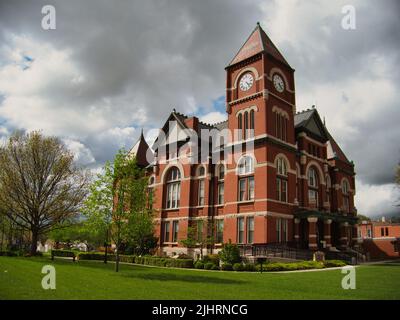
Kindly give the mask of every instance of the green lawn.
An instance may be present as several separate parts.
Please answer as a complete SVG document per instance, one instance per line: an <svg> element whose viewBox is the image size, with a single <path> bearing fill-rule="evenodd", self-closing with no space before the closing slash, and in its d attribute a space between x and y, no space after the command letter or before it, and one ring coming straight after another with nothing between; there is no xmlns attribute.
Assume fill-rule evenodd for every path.
<svg viewBox="0 0 400 320"><path fill-rule="evenodd" d="M113 272L113 264L104 265L100 262L81 261L77 263L61 260L52 261L48 258L28 258L0 257L0 299L191 299L330 299L400 299L400 264L389 263L380 265L361 266L356 269L357 281L357 290L342 290L341 285L341 280L344 275L338 270L327 270L316 272L288 273L252 273L197 271L193 270L157 268L134 265L122 265L119 273ZM41 286L41 268L47 264L55 265L57 290L44 290Z"/></svg>

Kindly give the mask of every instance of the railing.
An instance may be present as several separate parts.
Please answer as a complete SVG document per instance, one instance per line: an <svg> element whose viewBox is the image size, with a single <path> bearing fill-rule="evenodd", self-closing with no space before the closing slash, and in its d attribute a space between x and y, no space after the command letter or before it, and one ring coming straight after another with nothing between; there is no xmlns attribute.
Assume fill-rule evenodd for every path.
<svg viewBox="0 0 400 320"><path fill-rule="evenodd" d="M325 254L325 259L330 260L342 260L349 264L351 264L353 265L358 263L358 253L354 252L344 251L339 252L331 251L327 251Z"/></svg>
<svg viewBox="0 0 400 320"><path fill-rule="evenodd" d="M239 245L239 248L241 256L267 257L278 257L297 260L309 260L313 258L313 254L310 250L299 249L292 247L287 244L255 244L251 245Z"/></svg>

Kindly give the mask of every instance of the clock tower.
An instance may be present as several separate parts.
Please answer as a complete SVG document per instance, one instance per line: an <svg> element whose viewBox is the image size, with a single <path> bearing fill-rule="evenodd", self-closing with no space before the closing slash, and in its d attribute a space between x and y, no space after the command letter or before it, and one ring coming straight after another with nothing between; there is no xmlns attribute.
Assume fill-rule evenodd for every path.
<svg viewBox="0 0 400 320"><path fill-rule="evenodd" d="M256 27L226 68L227 77L226 84L226 103L230 130L239 129L254 129L254 137L261 136L266 134L293 145L295 144L294 129L295 98L294 81L294 71L262 28L258 22ZM254 123L250 123L250 113L253 109L254 113ZM243 132L243 139L248 138ZM276 117L276 113L283 117ZM244 120L246 116L248 123Z"/></svg>

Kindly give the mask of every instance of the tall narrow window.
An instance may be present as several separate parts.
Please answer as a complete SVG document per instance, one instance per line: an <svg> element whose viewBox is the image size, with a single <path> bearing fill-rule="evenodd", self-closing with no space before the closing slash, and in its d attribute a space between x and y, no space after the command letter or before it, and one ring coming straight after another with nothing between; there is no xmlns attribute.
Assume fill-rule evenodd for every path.
<svg viewBox="0 0 400 320"><path fill-rule="evenodd" d="M331 180L329 176L330 175L326 175L326 200L329 204L330 202L330 198L331 184Z"/></svg>
<svg viewBox="0 0 400 320"><path fill-rule="evenodd" d="M250 113L250 137L254 137L255 135L255 114L254 110L251 110Z"/></svg>
<svg viewBox="0 0 400 320"><path fill-rule="evenodd" d="M168 221L167 220L164 224L164 242L169 242L170 240L170 222Z"/></svg>
<svg viewBox="0 0 400 320"><path fill-rule="evenodd" d="M173 221L173 227L172 242L178 242L178 238L179 226L179 221Z"/></svg>
<svg viewBox="0 0 400 320"><path fill-rule="evenodd" d="M238 116L238 140L242 140L242 115L241 112Z"/></svg>
<svg viewBox="0 0 400 320"><path fill-rule="evenodd" d="M199 185L198 194L198 205L200 206L204 206L205 192L205 183L204 179L202 179L198 181Z"/></svg>
<svg viewBox="0 0 400 320"><path fill-rule="evenodd" d="M166 208L168 209L177 208L179 207L180 197L180 181L181 177L179 169L175 167L176 168L171 168L169 172L168 173L166 183Z"/></svg>
<svg viewBox="0 0 400 320"><path fill-rule="evenodd" d="M342 185L342 189L343 207L345 208L343 208L346 213L349 213L350 211L349 198L349 188L350 190L349 184L347 180L343 180Z"/></svg>
<svg viewBox="0 0 400 320"><path fill-rule="evenodd" d="M218 168L218 203L219 205L224 204L224 169L225 169L223 164L220 164Z"/></svg>
<svg viewBox="0 0 400 320"><path fill-rule="evenodd" d="M243 217L239 217L237 221L237 237L238 241L237 242L241 244L242 243L244 243L244 219Z"/></svg>
<svg viewBox="0 0 400 320"><path fill-rule="evenodd" d="M283 219L282 222L282 240L283 242L287 242L288 240L288 221L287 219Z"/></svg>
<svg viewBox="0 0 400 320"><path fill-rule="evenodd" d="M311 205L315 205L315 207L319 207L318 198L318 186L319 186L317 173L315 168L311 167L308 172L308 188L309 202Z"/></svg>
<svg viewBox="0 0 400 320"><path fill-rule="evenodd" d="M276 221L276 242L279 242L280 243L282 239L281 236L281 232L282 220L281 218L277 218Z"/></svg>
<svg viewBox="0 0 400 320"><path fill-rule="evenodd" d="M285 159L281 157L280 156L277 160L276 165L277 181L276 185L277 191L277 200L283 202L287 202L288 200L287 193L288 195L287 188L288 183L287 168L287 164Z"/></svg>
<svg viewBox="0 0 400 320"><path fill-rule="evenodd" d="M244 114L244 139L247 139L248 137L248 130L249 126L248 119L248 113L247 110Z"/></svg>
<svg viewBox="0 0 400 320"><path fill-rule="evenodd" d="M238 185L238 201L245 201L254 200L255 194L254 170L254 165L253 158L249 156L244 156L246 157L241 158L238 164L238 173L240 177Z"/></svg>
<svg viewBox="0 0 400 320"><path fill-rule="evenodd" d="M253 217L249 217L248 219L247 217L247 243L251 244L252 243L254 242L254 219Z"/></svg>
<svg viewBox="0 0 400 320"><path fill-rule="evenodd" d="M216 223L217 228L216 233L216 243L223 243L223 234L224 224L224 220L220 219L218 220L217 221L217 225Z"/></svg>

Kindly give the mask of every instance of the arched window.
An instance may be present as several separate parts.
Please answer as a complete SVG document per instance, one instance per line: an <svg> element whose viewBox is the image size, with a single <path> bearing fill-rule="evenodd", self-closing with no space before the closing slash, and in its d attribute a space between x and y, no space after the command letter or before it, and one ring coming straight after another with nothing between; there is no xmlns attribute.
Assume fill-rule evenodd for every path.
<svg viewBox="0 0 400 320"><path fill-rule="evenodd" d="M250 113L250 137L254 137L255 133L254 131L255 129L255 114L254 110L251 110Z"/></svg>
<svg viewBox="0 0 400 320"><path fill-rule="evenodd" d="M205 170L204 166L201 166L198 171L198 176L201 177L205 176Z"/></svg>
<svg viewBox="0 0 400 320"><path fill-rule="evenodd" d="M166 181L166 208L168 209L177 208L179 207L180 197L180 183L181 175L179 169L175 167L174 167L169 170Z"/></svg>
<svg viewBox="0 0 400 320"><path fill-rule="evenodd" d="M244 114L244 139L247 139L248 135L248 130L249 126L248 119L248 113L247 110Z"/></svg>
<svg viewBox="0 0 400 320"><path fill-rule="evenodd" d="M286 161L283 157L279 157L278 156L276 165L277 175L276 181L277 183L277 200L279 201L286 202L288 201L287 196L288 192L287 191L288 182L287 171L287 165Z"/></svg>
<svg viewBox="0 0 400 320"><path fill-rule="evenodd" d="M204 166L200 166L198 171L198 175L200 179L198 181L198 206L204 206L205 200L205 180L204 178L205 174L205 170Z"/></svg>
<svg viewBox="0 0 400 320"><path fill-rule="evenodd" d="M313 167L311 167L308 172L308 184L309 190L308 194L309 198L309 203L311 204L315 204L315 205L317 208L319 204L318 203L318 177L316 169Z"/></svg>
<svg viewBox="0 0 400 320"><path fill-rule="evenodd" d="M244 156L239 160L238 167L238 174L245 177L239 178L238 189L238 201L249 201L254 200L255 187L254 178L254 161L252 157L248 156Z"/></svg>
<svg viewBox="0 0 400 320"><path fill-rule="evenodd" d="M241 112L238 116L238 140L242 140L242 115Z"/></svg>
<svg viewBox="0 0 400 320"><path fill-rule="evenodd" d="M239 160L238 167L238 174L240 175L244 175L254 173L254 162L252 157L248 156L244 156Z"/></svg>
<svg viewBox="0 0 400 320"><path fill-rule="evenodd" d="M223 164L220 164L218 168L218 188L217 186L218 194L218 205L220 205L224 204L224 182L225 168Z"/></svg>
<svg viewBox="0 0 400 320"><path fill-rule="evenodd" d="M349 213L350 209L349 202L349 193L350 187L348 182L345 178L342 182L342 190L343 204L343 208L345 211L345 212Z"/></svg>

